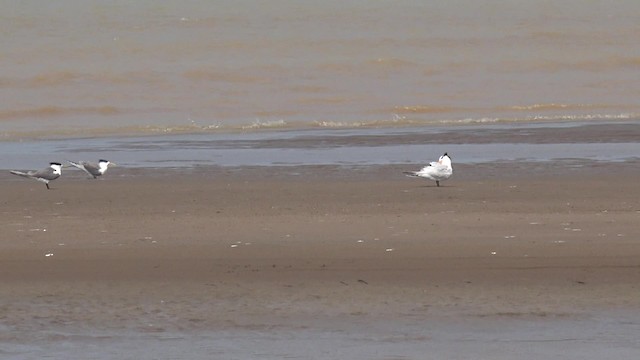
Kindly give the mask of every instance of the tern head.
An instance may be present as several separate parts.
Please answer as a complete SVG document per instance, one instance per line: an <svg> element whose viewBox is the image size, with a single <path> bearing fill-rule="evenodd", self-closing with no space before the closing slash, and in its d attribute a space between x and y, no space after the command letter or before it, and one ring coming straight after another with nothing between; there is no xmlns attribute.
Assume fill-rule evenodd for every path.
<svg viewBox="0 0 640 360"><path fill-rule="evenodd" d="M98 163L100 173L103 174L107 171L108 167L111 165L115 166L116 164L107 160L103 159L100 159Z"/></svg>
<svg viewBox="0 0 640 360"><path fill-rule="evenodd" d="M61 175L62 169L62 163L52 162L51 161L50 166L53 170L54 174L56 174Z"/></svg>
<svg viewBox="0 0 640 360"><path fill-rule="evenodd" d="M440 157L438 162L443 165L445 165L451 167L451 159L448 154L446 152Z"/></svg>

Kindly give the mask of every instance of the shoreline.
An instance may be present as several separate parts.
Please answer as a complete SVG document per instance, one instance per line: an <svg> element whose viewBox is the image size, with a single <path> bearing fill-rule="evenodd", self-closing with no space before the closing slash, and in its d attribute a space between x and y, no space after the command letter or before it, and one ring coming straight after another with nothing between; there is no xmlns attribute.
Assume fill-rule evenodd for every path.
<svg viewBox="0 0 640 360"><path fill-rule="evenodd" d="M5 154L0 169L36 169L51 161L90 159L96 161L95 157L107 158L125 167L134 168L177 168L186 169L202 167L309 166L379 166L403 164L424 164L445 152L451 153L454 164L482 164L500 162L561 162L570 165L583 162L635 162L639 160L635 140L639 136L637 120L623 123L607 123L589 124L581 123L525 124L506 126L439 127L396 129L375 128L338 130L250 132L238 134L212 134L170 135L139 137L116 137L10 142L0 142L0 152Z"/></svg>

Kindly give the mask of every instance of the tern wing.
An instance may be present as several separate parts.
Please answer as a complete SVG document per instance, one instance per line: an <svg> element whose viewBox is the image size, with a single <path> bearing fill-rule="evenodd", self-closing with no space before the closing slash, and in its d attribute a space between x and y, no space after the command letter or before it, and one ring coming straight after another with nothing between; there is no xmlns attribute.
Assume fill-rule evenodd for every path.
<svg viewBox="0 0 640 360"><path fill-rule="evenodd" d="M405 175L413 177L420 177L427 178L432 180L436 180L433 176L435 167L430 165L428 165L417 171L407 171L403 172Z"/></svg>
<svg viewBox="0 0 640 360"><path fill-rule="evenodd" d="M51 168L48 168L34 172L30 172L28 173L29 177L42 179L50 181L53 180L57 179L60 175L54 172L55 171Z"/></svg>
<svg viewBox="0 0 640 360"><path fill-rule="evenodd" d="M95 164L89 162L81 161L76 163L71 161L68 161L71 165L86 172L86 173L90 175L94 178L101 175L99 171L99 167Z"/></svg>
<svg viewBox="0 0 640 360"><path fill-rule="evenodd" d="M424 177L429 179L438 181L448 179L452 173L452 169L448 166L435 163L435 165L430 165L423 167L420 171L416 172L416 176Z"/></svg>
<svg viewBox="0 0 640 360"><path fill-rule="evenodd" d="M434 175L437 173L436 166L432 165L427 165L421 169L417 172L417 176L428 178L434 180ZM432 164L436 164L438 163L434 163Z"/></svg>
<svg viewBox="0 0 640 360"><path fill-rule="evenodd" d="M438 165L436 166L430 167L431 169L429 173L434 180L444 180L449 178L452 174L452 168L448 166L444 165Z"/></svg>
<svg viewBox="0 0 640 360"><path fill-rule="evenodd" d="M83 162L84 168L86 172L87 172L95 178L98 176L102 175L101 174L99 170L99 166L96 164L88 162Z"/></svg>

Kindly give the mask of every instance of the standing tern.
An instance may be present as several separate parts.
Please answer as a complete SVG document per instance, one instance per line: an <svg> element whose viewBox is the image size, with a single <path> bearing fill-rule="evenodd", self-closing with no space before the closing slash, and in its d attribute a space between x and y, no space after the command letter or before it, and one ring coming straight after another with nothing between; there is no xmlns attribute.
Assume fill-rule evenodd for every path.
<svg viewBox="0 0 640 360"><path fill-rule="evenodd" d="M440 181L443 181L447 179L452 175L453 171L450 158L447 153L444 153L437 162L432 162L418 171L412 171L402 172L406 175L412 177L420 177L436 181L436 186L440 187Z"/></svg>
<svg viewBox="0 0 640 360"><path fill-rule="evenodd" d="M108 169L108 165L116 165L116 164L107 160L101 159L97 164L89 162L81 161L76 163L76 162L69 161L67 160L69 164L75 167L84 171L95 179L99 176L103 175Z"/></svg>
<svg viewBox="0 0 640 360"><path fill-rule="evenodd" d="M36 170L25 172L14 170L10 171L11 174L33 179L44 183L49 190L49 182L54 180L61 176L62 170L62 164L55 162L51 162L49 167L41 170L36 171Z"/></svg>

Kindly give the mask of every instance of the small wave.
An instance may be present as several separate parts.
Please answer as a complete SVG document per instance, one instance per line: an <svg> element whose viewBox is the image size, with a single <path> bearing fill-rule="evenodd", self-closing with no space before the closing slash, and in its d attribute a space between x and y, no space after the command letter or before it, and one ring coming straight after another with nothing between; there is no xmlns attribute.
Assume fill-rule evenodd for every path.
<svg viewBox="0 0 640 360"><path fill-rule="evenodd" d="M315 121L311 124L315 127L328 128L351 128L374 127L394 127L392 126L400 127L417 125L415 121L404 116L397 114L393 114L392 118L388 119L364 121Z"/></svg>
<svg viewBox="0 0 640 360"><path fill-rule="evenodd" d="M89 107L69 108L53 106L45 106L36 108L4 111L0 112L0 119L34 118L47 117L53 117L69 115L81 115L85 114L104 115L104 116L117 114L121 112L118 108L111 106Z"/></svg>
<svg viewBox="0 0 640 360"><path fill-rule="evenodd" d="M628 113L623 113L621 114L593 114L571 115L544 116L533 116L525 119L531 121L581 121L598 120L627 120L639 118L640 114Z"/></svg>
<svg viewBox="0 0 640 360"><path fill-rule="evenodd" d="M299 93L318 94L330 91L329 87L317 85L301 85L299 86L295 86L291 88L292 90L297 92Z"/></svg>
<svg viewBox="0 0 640 360"><path fill-rule="evenodd" d="M472 117L456 118L424 119L412 119L396 115L393 119L385 120L379 120L367 122L356 122L355 127L398 127L427 126L468 125L499 124L537 122L571 122L594 121L606 121L625 120L640 119L640 114L636 113L620 113L618 114L574 114L552 115L535 115L519 117ZM342 123L336 123L332 122L324 125L328 127L345 127L354 126L354 124L346 122Z"/></svg>
<svg viewBox="0 0 640 360"><path fill-rule="evenodd" d="M69 84L73 84L84 81L94 83L117 84L143 83L154 84L160 84L165 81L161 75L152 71L144 71L114 72L106 71L86 73L67 71L56 71L41 73L25 79L13 79L7 84L11 86L48 87L63 86Z"/></svg>
<svg viewBox="0 0 640 360"><path fill-rule="evenodd" d="M521 105L517 105L511 106L507 108L508 110L527 111L538 110L542 111L559 110L569 110L584 109L603 108L612 107L608 105L594 104L573 104L551 103L542 103L544 104Z"/></svg>
<svg viewBox="0 0 640 360"><path fill-rule="evenodd" d="M484 124L490 124L504 122L514 122L518 121L514 119L512 120L500 118L484 117L480 118L471 118L455 119L451 119L439 120L438 123L442 125L463 125Z"/></svg>
<svg viewBox="0 0 640 360"><path fill-rule="evenodd" d="M548 104L543 104L523 105L525 106L517 105L509 107L509 109L514 110L520 110L524 111L535 110L548 110L565 109L571 106L572 105L564 104L559 104L552 103Z"/></svg>
<svg viewBox="0 0 640 360"><path fill-rule="evenodd" d="M430 106L418 105L416 106L398 106L394 107L393 112L401 114L424 114L445 113L465 110L466 109L443 106Z"/></svg>
<svg viewBox="0 0 640 360"><path fill-rule="evenodd" d="M522 117L492 117L472 118L439 120L438 123L443 125L470 124L515 123L540 122L572 122L591 121L628 120L640 118L640 114L630 113L622 113L620 114L578 114L556 115L534 115Z"/></svg>
<svg viewBox="0 0 640 360"><path fill-rule="evenodd" d="M389 58L377 58L373 60L368 61L366 64L383 67L394 68L410 66L415 66L415 63L410 61L398 58L393 57Z"/></svg>
<svg viewBox="0 0 640 360"><path fill-rule="evenodd" d="M378 58L365 60L357 63L335 62L320 63L316 67L317 70L321 72L325 72L349 74L357 73L366 70L374 72L381 71L392 71L402 69L417 67L417 64L408 60L391 57L389 58Z"/></svg>
<svg viewBox="0 0 640 360"><path fill-rule="evenodd" d="M356 122L336 121L314 121L311 125L315 127L328 128L352 128L357 127L372 126L372 122Z"/></svg>
<svg viewBox="0 0 640 360"><path fill-rule="evenodd" d="M245 84L263 83L267 81L265 78L261 77L248 75L244 72L236 72L220 70L220 71L209 69L193 69L195 70L184 71L183 77L192 81L208 81L221 82Z"/></svg>
<svg viewBox="0 0 640 360"><path fill-rule="evenodd" d="M279 128L283 128L288 126L287 122L281 119L279 120L265 121L257 120L252 123L253 124L242 126L243 131L244 130L253 129L262 129Z"/></svg>
<svg viewBox="0 0 640 360"><path fill-rule="evenodd" d="M324 63L317 66L318 71L322 72L341 73L352 73L356 70L357 66L354 64L348 63L350 64L342 63Z"/></svg>
<svg viewBox="0 0 640 360"><path fill-rule="evenodd" d="M528 67L524 69L554 73L569 70L573 71L598 72L609 71L619 69L636 69L640 63L640 57L614 56L599 59L591 60L592 59L571 62L565 61L555 61L545 60L532 64Z"/></svg>
<svg viewBox="0 0 640 360"><path fill-rule="evenodd" d="M615 56L611 56L598 60L584 61L576 63L573 68L580 70L587 71L600 72L604 69L629 69L627 68L636 69L640 63L640 57Z"/></svg>
<svg viewBox="0 0 640 360"><path fill-rule="evenodd" d="M640 114L634 113L623 113L619 114L579 114L557 115L535 115L519 117L475 117L453 118L418 119L401 116L396 114L390 119L363 121L315 121L311 123L312 127L331 128L337 129L352 128L379 127L407 127L461 125L474 125L508 123L547 122L579 121L618 120L628 120L640 118ZM304 124L297 124L300 125L304 127Z"/></svg>
<svg viewBox="0 0 640 360"><path fill-rule="evenodd" d="M54 86L67 83L73 82L77 80L83 76L80 74L67 71L60 71L58 72L46 73L33 76L29 81L30 84L34 86Z"/></svg>
<svg viewBox="0 0 640 360"><path fill-rule="evenodd" d="M440 123L445 125L449 124L453 125L458 124L480 124L503 123L516 123L539 122L572 122L593 121L628 120L640 118L640 114L628 113L623 113L619 114L579 114L557 115L534 115L523 117L496 117L472 118L445 120L440 120Z"/></svg>
<svg viewBox="0 0 640 360"><path fill-rule="evenodd" d="M212 131L224 128L221 124L200 125L192 124L193 125L154 126L132 127L131 129L135 132L140 132L167 133L165 134L175 133L179 134L184 133L194 133Z"/></svg>
<svg viewBox="0 0 640 360"><path fill-rule="evenodd" d="M305 98L298 100L298 103L305 105L323 105L344 104L350 103L354 100L352 98L344 97L318 97L316 98Z"/></svg>

